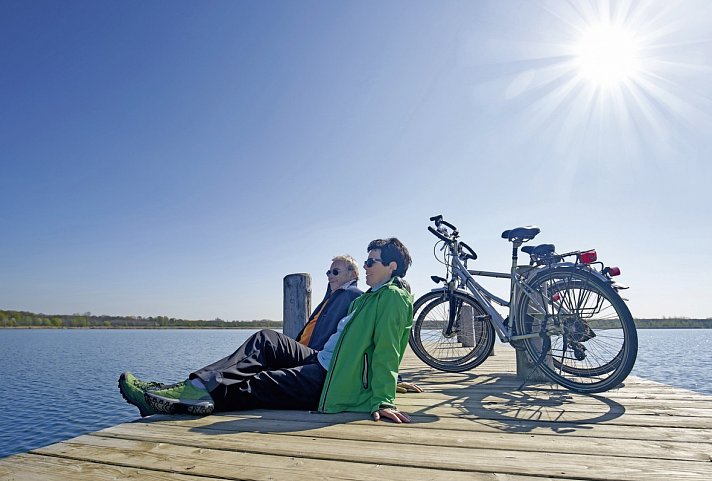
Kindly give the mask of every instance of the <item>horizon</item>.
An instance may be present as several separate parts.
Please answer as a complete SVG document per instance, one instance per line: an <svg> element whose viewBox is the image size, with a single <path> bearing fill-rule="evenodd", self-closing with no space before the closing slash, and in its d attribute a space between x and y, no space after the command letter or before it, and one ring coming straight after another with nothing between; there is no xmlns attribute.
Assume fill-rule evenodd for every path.
<svg viewBox="0 0 712 481"><path fill-rule="evenodd" d="M712 317L712 296L708 295L712 265L709 186L712 179L712 36L712 3L700 0L682 2L583 0L572 2L485 1L295 2L140 2L8 0L0 20L0 99L5 114L0 119L0 190L6 199L0 211L0 307L27 312L110 312L114 315L187 319L282 319L282 277L304 271L312 275L312 305L319 303L327 287L325 272L333 256L348 253L363 262L369 240L396 236L408 247L414 262L406 276L416 298L434 287L429 277L445 273L433 256L434 237L426 230L429 217L442 213L480 257L469 268L508 272L511 246L499 237L502 231L521 225L537 225L543 230L533 243L554 243L559 252L596 248L601 261L622 268L618 281L631 287L622 293L635 319ZM508 284L486 280L483 285L498 295L507 294Z"/></svg>
<svg viewBox="0 0 712 481"><path fill-rule="evenodd" d="M89 312L68 314L35 312L12 310L0 308L0 312L17 312L30 314L35 316L50 317L75 317L113 318L142 319L151 319L164 318L168 320L184 321L189 322L267 322L283 322L283 319L271 319L267 318L257 319L223 319L219 318L211 319L197 319L175 318L162 315L150 316L132 315L98 314ZM647 317L641 318L634 316L635 320L653 321L674 320L705 321L712 320L712 317L700 318L702 317L664 316Z"/></svg>

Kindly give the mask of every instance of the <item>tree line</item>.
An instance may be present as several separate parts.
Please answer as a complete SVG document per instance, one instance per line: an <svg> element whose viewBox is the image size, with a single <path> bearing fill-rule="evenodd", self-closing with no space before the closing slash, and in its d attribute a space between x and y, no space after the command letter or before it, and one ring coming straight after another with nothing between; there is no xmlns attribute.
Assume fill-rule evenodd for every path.
<svg viewBox="0 0 712 481"><path fill-rule="evenodd" d="M659 319L635 319L635 322L638 329L642 329L649 328L653 329L670 328L697 328L712 329L712 318L701 319L683 318L661 318Z"/></svg>
<svg viewBox="0 0 712 481"><path fill-rule="evenodd" d="M89 313L66 315L54 315L38 314L24 311L0 310L0 328L27 328L31 327L42 328L222 328L282 328L282 322L264 319L260 320L244 320L228 321L220 319L208 320L190 320L171 318L164 316L147 317L137 316L121 316L93 315Z"/></svg>
<svg viewBox="0 0 712 481"><path fill-rule="evenodd" d="M171 318L164 316L147 317L137 316L109 316L105 315L97 316L87 312L82 314L62 315L54 315L38 314L24 311L0 310L0 328L32 327L43 328L224 328L282 328L282 322L264 319L260 320L242 320L228 321L220 319L208 320L190 320ZM657 329L666 328L699 328L712 329L712 318L701 319L681 318L669 318L665 317L657 319L635 319L636 326L640 329L653 328Z"/></svg>

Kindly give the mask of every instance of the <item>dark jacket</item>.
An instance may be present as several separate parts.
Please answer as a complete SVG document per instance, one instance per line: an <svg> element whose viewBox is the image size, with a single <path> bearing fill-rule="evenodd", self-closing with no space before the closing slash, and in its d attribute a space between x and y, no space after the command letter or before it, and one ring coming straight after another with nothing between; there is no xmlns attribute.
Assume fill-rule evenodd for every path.
<svg viewBox="0 0 712 481"><path fill-rule="evenodd" d="M345 288L339 288L330 298L331 290L330 286L327 287L327 291L325 297L314 310L308 319L307 324L315 316L324 305L323 310L320 315L312 332L308 347L320 351L330 336L336 332L338 322L347 315L351 302L363 293L357 286L357 282L355 280ZM304 327L296 337L298 341L304 331Z"/></svg>

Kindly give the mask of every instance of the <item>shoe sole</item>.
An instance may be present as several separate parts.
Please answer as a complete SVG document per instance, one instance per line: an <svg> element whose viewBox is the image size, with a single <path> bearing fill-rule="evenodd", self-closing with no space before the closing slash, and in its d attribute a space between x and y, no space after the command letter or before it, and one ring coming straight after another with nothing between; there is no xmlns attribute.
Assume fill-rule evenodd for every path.
<svg viewBox="0 0 712 481"><path fill-rule="evenodd" d="M129 384L126 380L126 373L122 373L118 381L118 386L121 394L123 398L127 403L132 405L138 408L140 413L141 417L146 417L157 413L156 411L152 412L146 411L145 407L132 400L130 395L125 391L125 385ZM145 395L144 400L145 402Z"/></svg>
<svg viewBox="0 0 712 481"><path fill-rule="evenodd" d="M199 416L204 416L212 414L214 410L214 403L211 401L184 401L158 396L147 391L144 395L145 402L152 408L160 413L173 414L187 414Z"/></svg>

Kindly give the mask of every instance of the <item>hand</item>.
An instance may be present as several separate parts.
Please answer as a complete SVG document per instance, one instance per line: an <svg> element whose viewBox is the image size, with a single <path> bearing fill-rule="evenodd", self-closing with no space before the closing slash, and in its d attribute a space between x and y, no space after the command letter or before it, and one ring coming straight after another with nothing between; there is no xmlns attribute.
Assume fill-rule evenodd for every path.
<svg viewBox="0 0 712 481"><path fill-rule="evenodd" d="M372 416L373 416L374 421L378 421L382 418L390 420L397 424L406 423L411 423L411 418L407 414L400 412L396 409L387 408L385 409L379 409L379 411L374 412Z"/></svg>
<svg viewBox="0 0 712 481"><path fill-rule="evenodd" d="M414 383L406 382L398 382L396 389L397 393L406 393L408 392L421 393L425 391L421 387Z"/></svg>

